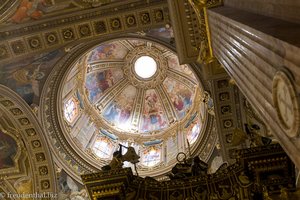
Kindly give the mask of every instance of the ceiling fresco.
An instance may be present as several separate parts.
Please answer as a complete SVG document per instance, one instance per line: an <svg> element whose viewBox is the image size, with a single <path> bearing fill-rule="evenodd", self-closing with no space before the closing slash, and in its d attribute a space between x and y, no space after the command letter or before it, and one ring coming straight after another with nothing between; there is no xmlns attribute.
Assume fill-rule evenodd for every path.
<svg viewBox="0 0 300 200"><path fill-rule="evenodd" d="M0 74L0 83L8 87L18 93L30 106L34 106L39 105L40 95L42 91L43 86L50 72L53 68L53 66L57 61L60 58L65 54L62 50L56 50L49 53L44 53L40 54L30 57L25 60L10 63L1 67Z"/></svg>
<svg viewBox="0 0 300 200"><path fill-rule="evenodd" d="M177 153L189 145L194 145L201 140L206 117L205 105L201 100L203 92L202 84L196 77L189 65L180 65L175 53L162 45L152 41L141 39L120 39L103 43L93 48L81 56L73 65L66 79L62 93L63 106L64 110L63 117L71 138L78 147L104 164L111 159L114 151L119 148L118 144L120 143L126 146L133 146L141 158L141 162L138 167L141 174L146 174L153 170L164 167L175 162ZM139 62L139 73L135 65ZM145 60L141 59L147 57Z"/></svg>
<svg viewBox="0 0 300 200"><path fill-rule="evenodd" d="M129 40L122 40L106 43L96 47L87 54L87 58L86 65L89 67L85 76L85 90L90 104L94 106L101 105L102 109L98 109L99 117L103 118L109 125L113 125L118 130L135 133L146 133L163 130L175 121L183 119L189 111L193 103L194 94L197 89L197 80L190 68L186 65L179 65L176 55L160 45L148 41L128 39ZM137 75L133 66L138 58L150 55L157 63L158 69L152 77L144 79ZM124 72L129 67L135 80L127 79L128 74ZM142 100L141 104L135 101L138 94L142 94ZM142 88L139 84L148 81L151 86ZM138 117L138 121L135 126L131 122L134 115ZM151 52L153 49L163 56L157 58ZM111 95L112 90L115 93L109 102L104 101ZM131 57L130 53L135 52L138 47L137 55ZM165 98L165 104L169 104L170 110L167 110L163 102ZM123 79L123 83L126 87L117 87ZM147 62L145 61L143 70L147 71ZM173 76L167 72L172 71L177 76ZM163 67L167 69L164 71L158 70ZM187 80L189 84L183 83L182 80ZM172 114L173 118L167 117ZM137 106L143 109L136 109ZM133 112L140 112L136 114Z"/></svg>
<svg viewBox="0 0 300 200"><path fill-rule="evenodd" d="M120 0L103 0L99 1L87 0L20 0L18 5L16 9L11 14L10 18L4 23L8 25L11 24L18 24L30 21L34 21L39 20L43 18L60 14L64 14L76 10L80 10L86 8L97 7L102 6L113 3L120 2Z"/></svg>

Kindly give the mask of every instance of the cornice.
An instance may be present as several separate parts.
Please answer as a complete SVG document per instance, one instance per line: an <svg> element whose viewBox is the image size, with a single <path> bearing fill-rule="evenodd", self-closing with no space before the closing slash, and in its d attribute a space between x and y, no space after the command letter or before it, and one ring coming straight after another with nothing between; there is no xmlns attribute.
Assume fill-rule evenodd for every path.
<svg viewBox="0 0 300 200"><path fill-rule="evenodd" d="M36 54L59 48L71 43L78 44L87 40L92 40L100 36L102 37L114 35L118 35L130 32L136 32L162 26L170 22L167 3L163 0L158 0L154 1L140 1L132 3L122 4L115 7L101 7L83 10L78 12L55 17L48 19L43 19L26 24L14 25L0 28L0 63L7 63L11 62L11 58L20 59L30 55Z"/></svg>
<svg viewBox="0 0 300 200"><path fill-rule="evenodd" d="M48 146L47 138L45 137L45 133L38 121L38 120L31 109L24 100L20 98L17 94L8 88L0 84L0 109L9 116L12 122L13 122L17 129L15 134L17 138L18 135L26 142L25 146L28 153L30 166L32 167L33 173L33 180L34 187L37 192L56 192L56 176L54 168L54 165ZM7 177L10 173L6 173Z"/></svg>

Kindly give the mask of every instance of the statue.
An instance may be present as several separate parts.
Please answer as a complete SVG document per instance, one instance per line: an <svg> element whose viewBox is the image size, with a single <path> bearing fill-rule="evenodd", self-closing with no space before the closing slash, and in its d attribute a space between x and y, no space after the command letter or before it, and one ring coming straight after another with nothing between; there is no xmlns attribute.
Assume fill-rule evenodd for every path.
<svg viewBox="0 0 300 200"><path fill-rule="evenodd" d="M107 171L108 170L122 168L123 164L123 161L122 156L123 158L122 151L122 146L123 145L119 144L119 150L118 150L113 153L113 157L111 161L108 165L106 165L101 168L103 171Z"/></svg>
<svg viewBox="0 0 300 200"><path fill-rule="evenodd" d="M173 167L171 173L170 172L169 177L171 180L175 179L179 179L194 176L207 175L208 165L208 164L204 162L197 156L192 158L186 159L186 154L182 152L180 152L179 154L178 152L177 159L178 163ZM180 159L180 155L183 155L183 158Z"/></svg>
<svg viewBox="0 0 300 200"><path fill-rule="evenodd" d="M121 168L123 167L123 162L126 161L130 162L133 164L134 164L137 175L136 163L140 162L139 161L140 156L137 155L133 147L129 146L130 147L127 147L121 144L119 144L119 150L118 150L113 153L113 157L111 161L108 165L103 166L101 169L104 171ZM122 155L122 147L127 148L127 150L126 154Z"/></svg>
<svg viewBox="0 0 300 200"><path fill-rule="evenodd" d="M261 136L256 132L260 130L260 127L258 125L254 124L251 125L251 126L248 124L244 124L245 126L245 130L247 134L250 138L250 148L252 147L268 145L272 142L272 140L266 137Z"/></svg>
<svg viewBox="0 0 300 200"><path fill-rule="evenodd" d="M199 157L200 156L197 156L193 158L192 173L193 176L206 175L207 175L208 165L208 164L202 161Z"/></svg>

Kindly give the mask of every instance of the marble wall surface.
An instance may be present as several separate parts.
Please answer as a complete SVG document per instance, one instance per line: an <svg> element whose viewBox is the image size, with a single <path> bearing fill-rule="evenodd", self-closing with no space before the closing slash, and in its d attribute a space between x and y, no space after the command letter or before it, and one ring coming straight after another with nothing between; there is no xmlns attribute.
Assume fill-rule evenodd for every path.
<svg viewBox="0 0 300 200"><path fill-rule="evenodd" d="M239 88L263 120L269 127L271 131L298 167L300 167L299 110L300 72L300 46L298 41L300 33L300 25L278 19L243 11L232 7L225 6L217 8L208 11L212 40L214 54L227 71L235 80ZM283 87L282 89L277 88L278 76ZM292 132L284 126L288 122ZM282 101L280 101L281 97L282 92Z"/></svg>
<svg viewBox="0 0 300 200"><path fill-rule="evenodd" d="M243 10L251 11L251 12L276 18L282 19L288 21L298 23L300 23L300 17L299 13L300 5L300 1L298 0L224 0L224 5L227 6L234 7Z"/></svg>

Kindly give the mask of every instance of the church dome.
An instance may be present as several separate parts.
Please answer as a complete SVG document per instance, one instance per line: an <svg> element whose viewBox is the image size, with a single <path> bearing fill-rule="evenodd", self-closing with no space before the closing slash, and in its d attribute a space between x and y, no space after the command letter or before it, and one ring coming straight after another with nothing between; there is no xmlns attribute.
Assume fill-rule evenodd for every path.
<svg viewBox="0 0 300 200"><path fill-rule="evenodd" d="M112 158L112 153L119 147L118 143L128 146L133 146L140 157L139 170L148 172L154 169L162 168L175 163L177 153L185 150L201 140L207 113L204 104L201 100L203 92L202 85L189 65L180 65L176 54L166 47L155 42L139 39L120 39L103 43L91 49L75 62L66 79L62 94L63 120L72 139L81 150L105 164Z"/></svg>

